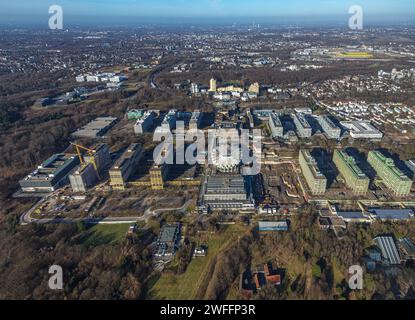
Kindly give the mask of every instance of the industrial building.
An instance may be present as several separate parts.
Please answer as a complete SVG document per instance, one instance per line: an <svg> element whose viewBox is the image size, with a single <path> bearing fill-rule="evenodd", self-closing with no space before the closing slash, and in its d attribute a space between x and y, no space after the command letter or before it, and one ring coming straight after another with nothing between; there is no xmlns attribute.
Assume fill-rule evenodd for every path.
<svg viewBox="0 0 415 320"><path fill-rule="evenodd" d="M136 170L139 162L143 155L143 147L139 144L131 144L127 150L124 153L115 163L112 167L109 172L110 178L110 184L113 189L120 190L125 190L126 183L131 176Z"/></svg>
<svg viewBox="0 0 415 320"><path fill-rule="evenodd" d="M34 171L21 180L19 181L22 191L32 193L53 192L68 182L68 175L79 163L79 159L73 156L64 154L55 154L44 162Z"/></svg>
<svg viewBox="0 0 415 320"><path fill-rule="evenodd" d="M95 138L102 137L109 129L113 127L116 122L117 118L113 117L98 117L80 129L79 129L73 133L72 132L72 137L75 138Z"/></svg>
<svg viewBox="0 0 415 320"><path fill-rule="evenodd" d="M317 164L317 162L311 155L310 151L306 150L300 150L299 155L299 161L301 169L309 187L313 195L322 195L326 192L327 184L327 179L321 172Z"/></svg>
<svg viewBox="0 0 415 320"><path fill-rule="evenodd" d="M227 210L233 211L246 210L254 210L255 207L252 190L249 179L245 179L242 175L236 174L222 174L220 175L213 175L207 178L204 185L203 203L204 209L208 211Z"/></svg>
<svg viewBox="0 0 415 320"><path fill-rule="evenodd" d="M283 126L278 114L274 113L271 113L269 116L269 125L271 132L273 139L283 137L284 133L284 131Z"/></svg>
<svg viewBox="0 0 415 320"><path fill-rule="evenodd" d="M69 178L73 192L86 192L90 188L95 185L98 181L98 177L94 167L92 163L89 163L84 166L82 166L71 174L70 173Z"/></svg>
<svg viewBox="0 0 415 320"><path fill-rule="evenodd" d="M296 127L298 136L301 138L308 138L312 136L312 128L311 126L308 122L305 116L305 114L301 113L295 113L293 116L294 123Z"/></svg>
<svg viewBox="0 0 415 320"><path fill-rule="evenodd" d="M149 131L153 125L154 120L155 116L155 112L154 112L150 110L143 113L141 117L138 117L134 126L134 130L135 134L142 134Z"/></svg>
<svg viewBox="0 0 415 320"><path fill-rule="evenodd" d="M332 121L328 115L318 116L318 121L320 125L324 131L330 139L335 139L339 140L341 135L341 128L340 128Z"/></svg>
<svg viewBox="0 0 415 320"><path fill-rule="evenodd" d="M369 164L373 167L377 174L377 175L388 188L397 196L408 196L411 190L412 185L413 181L408 177L398 168L396 166L393 159L385 157L381 152L377 151L370 151L368 156L368 160Z"/></svg>
<svg viewBox="0 0 415 320"><path fill-rule="evenodd" d="M349 130L349 133L352 138L357 139L369 139L378 140L383 138L383 133L372 125L369 121L345 121L339 123L344 127Z"/></svg>
<svg viewBox="0 0 415 320"><path fill-rule="evenodd" d="M348 155L345 151L335 150L333 156L333 161L336 166L343 177L347 186L354 191L352 192L356 195L363 195L367 193L370 184L370 180L357 165L355 159L351 156Z"/></svg>
<svg viewBox="0 0 415 320"><path fill-rule="evenodd" d="M189 130L196 130L200 128L201 123L202 119L202 115L203 115L199 110L195 110L192 114L189 124Z"/></svg>
<svg viewBox="0 0 415 320"><path fill-rule="evenodd" d="M392 236L379 236L374 239L374 240L378 248L381 250L382 256L385 260L386 263L390 265L398 265L401 263L401 259L397 248L394 240Z"/></svg>
<svg viewBox="0 0 415 320"><path fill-rule="evenodd" d="M171 224L163 226L161 230L157 239L157 250L155 254L155 258L156 257L163 260L167 259L171 259L174 255L179 247L181 238L181 224Z"/></svg>

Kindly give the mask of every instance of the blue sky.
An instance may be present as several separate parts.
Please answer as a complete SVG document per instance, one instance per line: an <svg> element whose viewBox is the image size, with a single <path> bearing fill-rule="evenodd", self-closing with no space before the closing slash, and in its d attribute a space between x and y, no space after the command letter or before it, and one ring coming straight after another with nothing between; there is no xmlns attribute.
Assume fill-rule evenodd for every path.
<svg viewBox="0 0 415 320"><path fill-rule="evenodd" d="M24 19L35 20L39 17L47 15L48 7L53 4L58 4L63 7L65 16L70 18L91 16L98 17L109 16L113 18L120 17L169 17L173 18L182 17L228 18L235 17L287 17L304 16L347 15L348 8L352 5L359 4L364 8L364 13L368 16L383 16L396 20L402 17L415 17L415 0L0 0L0 18L4 21L18 21Z"/></svg>

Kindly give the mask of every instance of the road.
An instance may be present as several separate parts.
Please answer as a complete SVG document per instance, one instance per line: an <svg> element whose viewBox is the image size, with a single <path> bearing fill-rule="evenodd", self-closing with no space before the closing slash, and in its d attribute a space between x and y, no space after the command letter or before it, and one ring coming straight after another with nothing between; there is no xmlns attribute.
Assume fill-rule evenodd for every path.
<svg viewBox="0 0 415 320"><path fill-rule="evenodd" d="M31 223L42 224L68 224L81 222L89 224L112 224L135 223L141 221L147 222L151 217L156 217L160 214L164 212L173 211L179 211L184 213L189 206L191 204L192 200L187 201L184 205L178 208L169 208L157 209L153 210L150 208L146 210L142 216L134 217L115 217L95 218L91 217L79 218L52 218L36 219L31 217L31 216L38 206L47 200L47 198L42 198L30 209L26 212L21 215L20 220L21 225L26 225Z"/></svg>

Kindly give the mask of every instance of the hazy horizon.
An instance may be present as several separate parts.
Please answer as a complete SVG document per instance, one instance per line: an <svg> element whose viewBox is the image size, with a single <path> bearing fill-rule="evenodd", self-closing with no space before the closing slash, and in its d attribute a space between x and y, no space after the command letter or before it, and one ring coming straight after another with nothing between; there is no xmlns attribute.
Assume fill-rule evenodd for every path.
<svg viewBox="0 0 415 320"><path fill-rule="evenodd" d="M338 0L292 0L288 3L278 0L176 0L155 0L150 2L141 0L57 0L52 2L44 0L31 1L27 0L21 0L17 2L3 1L0 5L0 25L27 26L46 26L50 15L48 11L50 5L55 4L62 6L64 13L64 21L66 26L117 25L129 26L147 24L174 25L238 25L259 24L264 25L327 26L347 26L350 15L347 10L353 5L362 5L366 25L382 25L415 24L415 2L411 0L366 0L362 1Z"/></svg>

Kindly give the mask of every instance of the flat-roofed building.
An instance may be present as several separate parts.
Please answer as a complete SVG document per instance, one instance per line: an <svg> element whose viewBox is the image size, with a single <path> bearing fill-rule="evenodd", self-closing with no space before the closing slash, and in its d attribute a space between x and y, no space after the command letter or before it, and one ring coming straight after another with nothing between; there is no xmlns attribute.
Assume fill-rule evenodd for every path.
<svg viewBox="0 0 415 320"><path fill-rule="evenodd" d="M242 175L236 174L220 174L218 175L213 175L207 178L204 185L203 203L205 207L213 211L222 210L236 211L243 210L254 210L255 208L252 191L252 187L249 183L248 179L246 180Z"/></svg>
<svg viewBox="0 0 415 320"><path fill-rule="evenodd" d="M155 116L155 112L151 111L146 111L142 116L138 118L134 126L134 130L135 134L142 134L149 131L153 125L154 120Z"/></svg>
<svg viewBox="0 0 415 320"><path fill-rule="evenodd" d="M401 263L401 259L393 237L389 236L379 236L374 239L374 240L378 248L381 250L383 258L385 259L388 264L393 265L398 265Z"/></svg>
<svg viewBox="0 0 415 320"><path fill-rule="evenodd" d="M114 164L109 172L110 178L110 184L114 190L125 190L126 184L131 175L136 171L138 164L141 159L143 155L143 150L142 145L138 144L131 144L127 150L123 154Z"/></svg>
<svg viewBox="0 0 415 320"><path fill-rule="evenodd" d="M269 116L269 125L271 132L273 138L278 138L283 137L284 133L283 126L278 114L274 113L271 113Z"/></svg>
<svg viewBox="0 0 415 320"><path fill-rule="evenodd" d="M328 115L318 116L318 121L320 125L329 138L339 140L341 135L341 128L340 128L332 121Z"/></svg>
<svg viewBox="0 0 415 320"><path fill-rule="evenodd" d="M300 150L299 155L299 161L301 169L309 187L313 195L321 195L326 192L327 184L327 179L321 172L318 166L316 161L308 150Z"/></svg>
<svg viewBox="0 0 415 320"><path fill-rule="evenodd" d="M350 136L355 139L369 139L378 140L383 138L383 133L372 125L369 121L344 121L339 123L341 124L341 125L349 130Z"/></svg>
<svg viewBox="0 0 415 320"><path fill-rule="evenodd" d="M294 123L296 127L298 136L301 138L308 138L312 136L312 128L305 116L305 114L301 113L294 113L293 117Z"/></svg>
<svg viewBox="0 0 415 320"><path fill-rule="evenodd" d="M71 155L61 154L54 154L40 165L31 173L21 180L20 179L19 183L23 192L34 193L51 192L68 183L68 174L79 164L79 158Z"/></svg>
<svg viewBox="0 0 415 320"><path fill-rule="evenodd" d="M393 159L385 157L381 152L377 151L370 151L368 157L368 163L373 167L376 172L378 177L382 179L383 183L397 196L408 196L411 190L412 185L413 181L407 176L398 168L396 166Z"/></svg>
<svg viewBox="0 0 415 320"><path fill-rule="evenodd" d="M357 165L355 159L351 156L348 155L345 151L335 150L333 156L333 161L334 163L345 180L347 186L352 189L354 194L359 195L363 195L367 193L369 186L370 180Z"/></svg>
<svg viewBox="0 0 415 320"><path fill-rule="evenodd" d="M174 256L176 252L179 247L181 238L181 224L170 224L162 227L162 228L157 239L157 250L154 256L159 259L170 259Z"/></svg>
<svg viewBox="0 0 415 320"><path fill-rule="evenodd" d="M90 122L86 125L80 129L79 129L73 133L72 132L72 137L77 138L95 138L102 137L109 129L113 127L116 122L117 118L113 117L97 117L96 119Z"/></svg>
<svg viewBox="0 0 415 320"><path fill-rule="evenodd" d="M75 171L69 175L69 178L73 192L86 192L90 188L94 186L98 181L98 177L94 167L92 163L87 163L89 164L83 165Z"/></svg>
<svg viewBox="0 0 415 320"><path fill-rule="evenodd" d="M288 231L289 227L288 221L284 220L282 221L259 221L258 223L258 227L259 231Z"/></svg>

